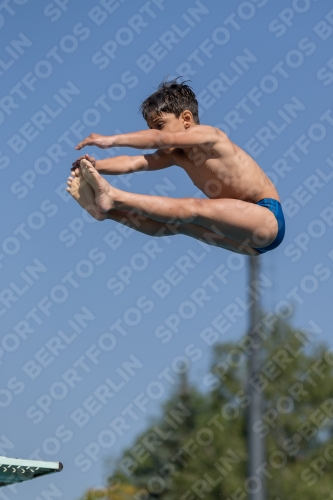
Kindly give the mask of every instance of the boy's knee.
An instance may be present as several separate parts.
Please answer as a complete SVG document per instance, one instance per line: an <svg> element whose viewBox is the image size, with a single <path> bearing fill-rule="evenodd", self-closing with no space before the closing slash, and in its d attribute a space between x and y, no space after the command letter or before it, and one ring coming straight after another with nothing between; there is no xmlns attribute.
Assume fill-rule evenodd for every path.
<svg viewBox="0 0 333 500"><path fill-rule="evenodd" d="M199 216L201 215L202 211L203 204L203 200L195 198L189 198L184 200L183 205L179 211L179 215L178 219L180 224L185 223L194 223Z"/></svg>

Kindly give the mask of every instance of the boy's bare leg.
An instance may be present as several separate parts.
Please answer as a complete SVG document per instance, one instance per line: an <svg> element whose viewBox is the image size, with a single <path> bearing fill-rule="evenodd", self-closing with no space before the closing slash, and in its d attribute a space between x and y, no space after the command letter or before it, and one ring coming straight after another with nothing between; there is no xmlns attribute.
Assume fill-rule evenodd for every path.
<svg viewBox="0 0 333 500"><path fill-rule="evenodd" d="M222 236L226 237L234 242L256 248L267 246L275 239L278 230L276 218L267 208L235 199L204 199L188 198L178 199L156 196L143 195L125 192L112 187L96 170L88 160L81 160L82 175L92 187L95 193L95 202L101 212L107 212L111 209L119 209L129 211L133 210L159 222L178 221L184 223L194 223Z"/></svg>
<svg viewBox="0 0 333 500"><path fill-rule="evenodd" d="M247 246L241 244L198 225L190 223L165 223L154 220L144 216L125 211L113 209L106 213L107 218L132 228L133 229L144 234L155 237L179 235L185 235L196 239L205 243L238 253L246 255L259 255L259 252Z"/></svg>
<svg viewBox="0 0 333 500"><path fill-rule="evenodd" d="M248 255L255 255L259 253L246 246L240 244L197 225L188 223L172 224L164 223L130 212L118 210L111 210L106 213L99 212L95 203L95 194L92 188L85 180L77 170L73 177L69 177L67 190L77 202L95 218L101 220L109 219L127 226L137 231L147 235L156 237L163 236L171 236L180 234L189 236L211 245L217 246L231 251Z"/></svg>

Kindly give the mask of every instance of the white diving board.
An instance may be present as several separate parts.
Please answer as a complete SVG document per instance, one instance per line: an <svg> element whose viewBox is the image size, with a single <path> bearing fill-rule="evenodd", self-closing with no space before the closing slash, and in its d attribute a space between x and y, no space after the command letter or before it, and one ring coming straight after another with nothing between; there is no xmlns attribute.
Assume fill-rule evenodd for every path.
<svg viewBox="0 0 333 500"><path fill-rule="evenodd" d="M61 471L63 467L62 463L58 462L53 462L30 460L17 459L0 456L0 487L2 487L32 479L48 474Z"/></svg>

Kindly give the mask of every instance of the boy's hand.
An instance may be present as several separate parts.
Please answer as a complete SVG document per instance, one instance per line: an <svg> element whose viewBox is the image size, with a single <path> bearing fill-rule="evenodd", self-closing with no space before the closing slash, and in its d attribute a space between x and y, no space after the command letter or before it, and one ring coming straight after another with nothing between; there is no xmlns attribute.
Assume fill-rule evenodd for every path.
<svg viewBox="0 0 333 500"><path fill-rule="evenodd" d="M95 158L87 154L84 154L86 155L80 157L72 163L71 171L72 170L76 170L74 169L80 168L80 161L83 159L87 159L96 169L96 162Z"/></svg>
<svg viewBox="0 0 333 500"><path fill-rule="evenodd" d="M100 148L108 148L112 146L112 137L108 136L105 136L92 133L94 134L91 134L81 142L77 145L75 149L79 150L88 145L91 146L96 146Z"/></svg>

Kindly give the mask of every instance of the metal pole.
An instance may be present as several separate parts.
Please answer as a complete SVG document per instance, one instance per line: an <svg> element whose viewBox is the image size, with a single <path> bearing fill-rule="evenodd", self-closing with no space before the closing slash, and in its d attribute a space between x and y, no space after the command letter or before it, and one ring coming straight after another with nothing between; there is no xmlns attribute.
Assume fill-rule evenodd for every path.
<svg viewBox="0 0 333 500"><path fill-rule="evenodd" d="M255 429L254 424L260 420L262 416L262 395L256 384L248 383L248 396L250 396L250 401L247 418L248 450L249 463L248 464L248 482L249 500L265 500L265 477L263 473L263 465L265 458L264 440ZM259 335L255 333L254 329L260 320L260 306L258 302L258 297L256 300L250 295L248 300L253 302L249 309L249 317L250 329L249 336L253 338L253 343L249 345L255 345L259 347L250 350L248 362L248 381L256 380L256 376L260 371L261 367L262 349L262 341ZM253 291L253 284L258 281L260 257L250 257L249 268L250 266L249 275L250 287Z"/></svg>

